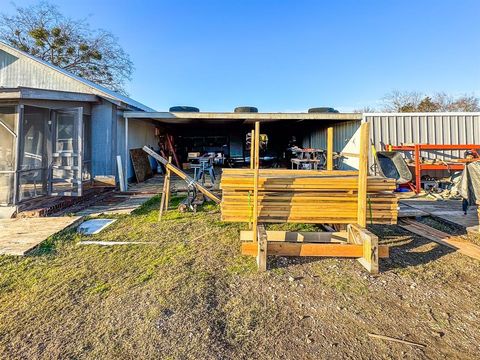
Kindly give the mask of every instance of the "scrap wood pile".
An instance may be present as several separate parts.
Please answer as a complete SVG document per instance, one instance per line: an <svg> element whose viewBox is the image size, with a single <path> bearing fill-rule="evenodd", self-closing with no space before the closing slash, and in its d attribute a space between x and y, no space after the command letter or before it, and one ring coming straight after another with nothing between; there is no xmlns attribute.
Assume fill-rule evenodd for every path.
<svg viewBox="0 0 480 360"><path fill-rule="evenodd" d="M326 171L304 170L260 169L258 181L258 221L265 223L291 222L304 223L328 223L339 224L355 223L357 219L358 195L358 171ZM222 220L234 222L250 222L252 217L253 203L252 193L253 189L253 170L237 169L224 169L221 180L221 188L223 193L221 206ZM367 223L382 224L396 224L398 213L398 200L393 193L396 187L395 179L369 176L367 180Z"/></svg>

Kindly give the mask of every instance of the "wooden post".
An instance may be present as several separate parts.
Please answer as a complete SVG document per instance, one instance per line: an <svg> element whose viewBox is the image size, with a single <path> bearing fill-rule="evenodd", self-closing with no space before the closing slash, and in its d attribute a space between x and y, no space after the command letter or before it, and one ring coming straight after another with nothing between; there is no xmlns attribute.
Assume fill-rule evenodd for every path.
<svg viewBox="0 0 480 360"><path fill-rule="evenodd" d="M378 237L366 229L355 224L349 224L347 228L348 243L358 244L363 246L362 256L357 259L370 273L375 274L379 272L379 252ZM386 251L388 255L388 247Z"/></svg>
<svg viewBox="0 0 480 360"><path fill-rule="evenodd" d="M167 178L165 175L164 182L162 192L162 193L159 210L158 221L161 221L162 216L164 208L165 208L166 189L167 187Z"/></svg>
<svg viewBox="0 0 480 360"><path fill-rule="evenodd" d="M262 272L267 270L267 245L267 233L264 225L258 225L256 233L257 233L258 241L257 254L256 258L257 262L258 270Z"/></svg>
<svg viewBox="0 0 480 360"><path fill-rule="evenodd" d="M333 170L333 144L334 140L333 133L333 127L329 127L327 130L327 170Z"/></svg>
<svg viewBox="0 0 480 360"><path fill-rule="evenodd" d="M255 153L254 155L255 149L255 130L252 130L251 133L251 141L250 158L250 169L254 169L254 159Z"/></svg>
<svg viewBox="0 0 480 360"><path fill-rule="evenodd" d="M165 199L165 210L168 210L170 197L170 185L171 175L171 171L169 167L166 167L166 175L165 182L166 180ZM172 158L173 157L169 156L168 160L168 164L172 162Z"/></svg>
<svg viewBox="0 0 480 360"><path fill-rule="evenodd" d="M367 187L368 165L368 154L369 144L368 140L369 134L369 123L363 123L360 128L360 147L359 164L358 187L357 212L357 222L362 228L366 228L367 212Z"/></svg>
<svg viewBox="0 0 480 360"><path fill-rule="evenodd" d="M253 234L253 238L255 242L257 241L258 211L258 188L259 166L259 148L260 126L260 122L257 121L255 124L254 149L254 175L253 202L252 230Z"/></svg>

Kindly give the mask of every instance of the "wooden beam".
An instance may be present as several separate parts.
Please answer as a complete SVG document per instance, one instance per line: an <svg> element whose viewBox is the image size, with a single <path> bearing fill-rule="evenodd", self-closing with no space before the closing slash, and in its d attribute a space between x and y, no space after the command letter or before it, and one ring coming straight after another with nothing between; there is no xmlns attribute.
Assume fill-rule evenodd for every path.
<svg viewBox="0 0 480 360"><path fill-rule="evenodd" d="M462 240L449 234L436 229L412 219L402 219L399 226L413 233L437 243L448 247L462 254L478 260L480 260L480 246L470 242Z"/></svg>
<svg viewBox="0 0 480 360"><path fill-rule="evenodd" d="M158 221L162 221L161 220L165 206L166 191L167 185L167 178L165 175L163 186L161 198L160 204L158 217Z"/></svg>
<svg viewBox="0 0 480 360"><path fill-rule="evenodd" d="M255 122L254 141L255 146L254 149L254 158L253 163L254 161L253 184L253 204L252 225L252 234L256 235L258 223L258 189L259 167L259 152L260 130L260 122ZM256 239L253 240L256 241Z"/></svg>
<svg viewBox="0 0 480 360"><path fill-rule="evenodd" d="M379 258L381 254L380 247L378 244L378 237L369 231L362 227L356 224L349 224L347 227L348 238L348 242L362 246L362 255L358 260L370 273L374 274L378 273L379 269Z"/></svg>
<svg viewBox="0 0 480 360"><path fill-rule="evenodd" d="M347 241L347 232L301 232L279 231L266 231L267 237L269 242L277 242L281 241L292 242L303 242L310 243L314 242L327 243L341 243ZM252 232L250 231L240 231L240 241L253 241Z"/></svg>
<svg viewBox="0 0 480 360"><path fill-rule="evenodd" d="M257 236L258 242L256 242L257 248L256 259L257 261L258 271L262 272L267 270L267 233L265 229L264 225L258 225L257 230Z"/></svg>
<svg viewBox="0 0 480 360"><path fill-rule="evenodd" d="M166 190L165 197L165 210L168 210L170 198L170 185L171 175L171 171L167 166L166 171L166 187L165 192ZM168 164L172 162L172 158L173 157L169 156L168 160Z"/></svg>
<svg viewBox="0 0 480 360"><path fill-rule="evenodd" d="M255 130L251 130L251 134L250 155L250 169L254 169L255 145Z"/></svg>
<svg viewBox="0 0 480 360"><path fill-rule="evenodd" d="M188 183L193 185L201 192L206 196L215 202L220 204L221 199L216 196L184 172L172 164L168 163L167 159L164 158L146 146L144 146L143 149L147 153L165 166L166 168L171 170L175 174Z"/></svg>
<svg viewBox="0 0 480 360"><path fill-rule="evenodd" d="M357 218L357 222L362 228L366 228L367 208L367 187L368 165L368 154L369 144L368 140L369 134L369 124L370 123L366 122L361 125L360 130L360 149L359 164L358 187L358 197Z"/></svg>
<svg viewBox="0 0 480 360"><path fill-rule="evenodd" d="M334 257L361 258L363 255L363 246L355 244L318 243L307 243L273 242L267 241L267 249L268 255L283 256L301 256L324 257ZM252 242L244 242L241 246L241 251L242 255L254 256L258 256L258 243ZM379 252L379 256L382 258L389 256L389 250L388 246L381 246L378 248Z"/></svg>
<svg viewBox="0 0 480 360"><path fill-rule="evenodd" d="M329 127L327 130L327 171L329 171L333 170L333 158L334 138L333 127Z"/></svg>

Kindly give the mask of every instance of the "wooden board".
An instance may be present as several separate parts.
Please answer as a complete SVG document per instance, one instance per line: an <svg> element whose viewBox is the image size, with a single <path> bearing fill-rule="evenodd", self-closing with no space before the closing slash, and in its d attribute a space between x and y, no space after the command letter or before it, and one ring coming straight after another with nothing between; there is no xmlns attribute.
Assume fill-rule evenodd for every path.
<svg viewBox="0 0 480 360"><path fill-rule="evenodd" d="M215 195L184 172L177 167L170 163L164 158L146 146L144 146L142 150L151 156L164 165L169 169L175 174L185 181L190 185L190 184L196 187L198 191L199 191L207 197L217 203L222 201Z"/></svg>
<svg viewBox="0 0 480 360"><path fill-rule="evenodd" d="M378 273L379 269L379 257L381 257L381 252L380 247L382 247L378 245L378 237L366 229L357 224L349 224L347 228L348 237L348 241L355 244L361 245L363 249L363 254L358 260L370 273L374 274Z"/></svg>
<svg viewBox="0 0 480 360"><path fill-rule="evenodd" d="M480 246L438 230L412 219L402 219L399 226L413 233L457 251L462 254L478 260L480 260Z"/></svg>
<svg viewBox="0 0 480 360"><path fill-rule="evenodd" d="M273 242L267 241L267 255L287 256L337 257L358 258L363 257L363 245L351 244L319 243L309 243ZM258 250L258 244L254 242L244 242L241 246L241 251L242 255L257 256ZM379 246L379 257L384 258L389 256L389 250L388 246Z"/></svg>
<svg viewBox="0 0 480 360"><path fill-rule="evenodd" d="M141 148L136 149L130 149L129 151L137 182L138 183L143 182L153 176L153 173L148 156Z"/></svg>
<svg viewBox="0 0 480 360"><path fill-rule="evenodd" d="M359 168L358 183L357 194L358 198L357 215L357 223L362 227L366 227L367 221L367 195L368 187L367 183L368 177L368 152L369 144L368 140L369 132L369 123L366 122L361 125L360 130L360 145Z"/></svg>
<svg viewBox="0 0 480 360"><path fill-rule="evenodd" d="M346 242L347 238L347 232L301 232L279 231L266 231L268 242L276 241L299 242L307 242L311 243L316 242L327 243L325 242L341 243ZM253 241L252 235L252 231L240 231L240 237L241 241Z"/></svg>

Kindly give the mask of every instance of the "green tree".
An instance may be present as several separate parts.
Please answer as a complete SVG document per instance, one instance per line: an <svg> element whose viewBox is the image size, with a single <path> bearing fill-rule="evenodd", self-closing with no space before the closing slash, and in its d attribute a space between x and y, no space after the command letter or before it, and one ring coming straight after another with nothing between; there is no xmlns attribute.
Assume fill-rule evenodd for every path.
<svg viewBox="0 0 480 360"><path fill-rule="evenodd" d="M26 7L17 7L14 15L1 14L0 19L0 39L18 49L45 60L74 74L118 92L125 93L124 87L125 81L130 80L133 70L133 65L128 55L118 43L117 38L107 31L91 29L85 19L75 20L66 17L60 13L58 7L47 2L43 1L35 5Z"/></svg>

